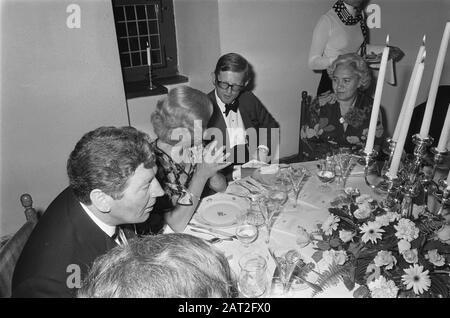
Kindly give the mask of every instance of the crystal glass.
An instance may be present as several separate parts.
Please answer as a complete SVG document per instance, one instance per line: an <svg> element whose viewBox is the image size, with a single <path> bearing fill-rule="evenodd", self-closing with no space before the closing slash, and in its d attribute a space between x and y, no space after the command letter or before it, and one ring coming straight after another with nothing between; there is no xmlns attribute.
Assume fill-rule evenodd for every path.
<svg viewBox="0 0 450 318"><path fill-rule="evenodd" d="M353 166L353 157L350 148L341 147L338 152L334 157L335 160L339 168L342 181L342 187L345 188L346 186L346 182L352 166Z"/></svg>
<svg viewBox="0 0 450 318"><path fill-rule="evenodd" d="M237 226L236 231L236 236L240 242L245 246L243 247L248 247L250 243L254 242L256 239L258 235L258 229L255 225L251 224L245 224L245 223Z"/></svg>
<svg viewBox="0 0 450 318"><path fill-rule="evenodd" d="M269 248L269 252L276 264L277 271L278 277L283 286L283 292L286 293L289 291L291 283L291 278L294 271L296 267L301 260L301 257L299 252L295 250L290 250L286 252L276 251Z"/></svg>
<svg viewBox="0 0 450 318"><path fill-rule="evenodd" d="M294 193L294 203L293 207L295 208L297 205L298 197L301 190L301 184L304 179L307 175L308 174L308 170L307 169L303 167L299 167L295 168L291 166L289 170L289 172L288 176L292 185L292 186Z"/></svg>
<svg viewBox="0 0 450 318"><path fill-rule="evenodd" d="M270 235L272 227L281 211L284 205L288 199L288 193L282 190L270 189L266 197L261 198L259 202L260 204L260 209L265 220L265 224L267 232L266 243L269 243L270 239Z"/></svg>
<svg viewBox="0 0 450 318"><path fill-rule="evenodd" d="M243 255L241 259L239 260L240 272L238 280L238 285L240 293L245 297L250 298L259 297L263 295L266 291L268 283L267 274L266 275L267 263L265 258L258 254L254 253L250 253Z"/></svg>
<svg viewBox="0 0 450 318"><path fill-rule="evenodd" d="M316 174L318 178L322 183L319 187L320 192L329 192L332 188L327 184L333 182L335 178L335 175L334 166L330 164L327 160L323 159L320 159L319 162L318 166L318 170Z"/></svg>

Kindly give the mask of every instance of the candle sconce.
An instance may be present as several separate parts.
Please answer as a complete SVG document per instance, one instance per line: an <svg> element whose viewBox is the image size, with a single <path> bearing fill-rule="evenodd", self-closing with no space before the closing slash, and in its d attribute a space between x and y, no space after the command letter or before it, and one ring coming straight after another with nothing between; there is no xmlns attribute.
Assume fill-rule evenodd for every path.
<svg viewBox="0 0 450 318"><path fill-rule="evenodd" d="M414 157L409 174L410 172L410 181L414 183L416 182L419 175L423 157L426 155L427 149L433 142L435 140L429 136L423 139L419 134L415 134L412 138L413 143L416 145L413 153Z"/></svg>
<svg viewBox="0 0 450 318"><path fill-rule="evenodd" d="M450 190L446 181L442 179L438 182L438 184L437 188L433 193L433 195L441 205L437 213L438 215L442 215L445 208L450 208Z"/></svg>
<svg viewBox="0 0 450 318"><path fill-rule="evenodd" d="M426 208L428 205L428 198L430 193L434 195L435 191L439 190L439 185L434 180L435 175L438 167L442 163L444 159L450 155L450 151L440 151L435 147L431 147L430 151L433 155L433 165L432 169L430 173L424 173L421 175L420 182L423 188L424 194L424 204Z"/></svg>
<svg viewBox="0 0 450 318"><path fill-rule="evenodd" d="M375 163L375 159L378 155L378 152L375 150L373 150L369 153L365 152L365 150L361 150L359 154L359 155L362 160L364 164L364 177L366 185L375 190L377 190L381 192L386 193L388 192L388 188L389 186L387 181L383 180L376 184L372 183L368 180L368 177L370 173L370 167Z"/></svg>
<svg viewBox="0 0 450 318"><path fill-rule="evenodd" d="M397 142L392 139L393 138L388 137L386 140L388 147L384 148L383 151L385 154L389 155L388 160L386 160L381 170L381 175L385 175L388 171L391 164L395 148Z"/></svg>
<svg viewBox="0 0 450 318"><path fill-rule="evenodd" d="M387 192L387 196L384 202L387 207L389 208L393 208L397 206L401 201L401 180L396 176L391 176L387 173L385 177L387 189L386 192Z"/></svg>

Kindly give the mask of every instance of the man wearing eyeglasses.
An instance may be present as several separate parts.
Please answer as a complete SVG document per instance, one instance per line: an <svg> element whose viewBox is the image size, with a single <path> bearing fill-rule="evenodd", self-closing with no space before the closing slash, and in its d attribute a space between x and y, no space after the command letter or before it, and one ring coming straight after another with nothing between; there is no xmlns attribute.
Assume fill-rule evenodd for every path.
<svg viewBox="0 0 450 318"><path fill-rule="evenodd" d="M212 81L215 89L208 94L213 103L214 108L212 116L208 124L208 128L218 128L222 132L223 140L223 144L232 155L235 164L242 164L252 159L269 162L272 154L277 149L272 149L271 145L278 147L279 141L279 134L272 134L271 128L279 129L279 125L255 95L250 91L245 89L250 81L250 66L246 59L237 53L228 53L219 58L215 70L212 74ZM224 172L229 180L233 169L231 164ZM272 135L277 140L271 140Z"/></svg>

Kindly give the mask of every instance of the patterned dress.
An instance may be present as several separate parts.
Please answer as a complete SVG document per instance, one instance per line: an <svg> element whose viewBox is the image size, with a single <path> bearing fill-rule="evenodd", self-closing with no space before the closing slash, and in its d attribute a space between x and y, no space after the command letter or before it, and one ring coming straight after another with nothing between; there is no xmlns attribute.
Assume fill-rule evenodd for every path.
<svg viewBox="0 0 450 318"><path fill-rule="evenodd" d="M323 158L327 153L332 153L334 148L343 147L350 147L354 152L364 147L366 142L372 109L373 99L358 90L354 106L345 116L342 117L338 101L332 102L322 102L322 100L330 99L331 92L325 97L317 98L312 101L309 108L306 112L306 118L302 120L301 135L302 152L306 161L315 160L319 158ZM380 147L384 139L384 126L382 120L381 110L378 119L374 143L375 150ZM347 123L347 127L344 132L344 123Z"/></svg>
<svg viewBox="0 0 450 318"><path fill-rule="evenodd" d="M186 172L184 164L177 163L172 159L170 155L165 152L157 146L157 139L151 143L154 150L157 167L157 172L156 177L165 193L162 197L158 197L155 205L150 215L149 219L145 222L137 225L138 233L142 235L155 234L161 233L163 231L165 222L164 218L164 214L173 210L178 204L183 205L189 205L189 200L191 196L190 192L187 190L194 174L196 170L196 165L190 165L188 170Z"/></svg>

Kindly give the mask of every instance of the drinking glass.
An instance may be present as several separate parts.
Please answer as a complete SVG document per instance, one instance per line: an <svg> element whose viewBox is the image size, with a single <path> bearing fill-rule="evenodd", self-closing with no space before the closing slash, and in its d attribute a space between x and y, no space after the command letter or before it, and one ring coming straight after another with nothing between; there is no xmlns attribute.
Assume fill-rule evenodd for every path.
<svg viewBox="0 0 450 318"><path fill-rule="evenodd" d="M276 264L277 271L279 280L283 286L283 292L286 293L289 291L291 282L290 284L291 277L296 267L301 260L301 257L299 252L295 250L290 250L286 252L276 251L269 248L269 252Z"/></svg>
<svg viewBox="0 0 450 318"><path fill-rule="evenodd" d="M335 179L335 175L334 166L329 162L325 159L320 159L319 161L318 170L316 174L318 178L322 183L319 187L320 192L329 192L332 188L327 184L330 183Z"/></svg>
<svg viewBox="0 0 450 318"><path fill-rule="evenodd" d="M236 229L236 236L241 243L247 248L249 244L255 241L258 235L258 229L255 225L251 224L244 223L239 225L238 225Z"/></svg>
<svg viewBox="0 0 450 318"><path fill-rule="evenodd" d="M334 156L339 168L342 181L342 187L345 188L347 179L350 172L350 170L353 164L353 157L350 148L341 147L339 150L338 154Z"/></svg>
<svg viewBox="0 0 450 318"><path fill-rule="evenodd" d="M306 176L308 172L307 168L302 167L294 168L295 167L290 167L289 174L288 176L292 185L292 186L294 193L294 203L293 207L295 208L297 205L298 198L301 188L301 184L303 180Z"/></svg>
<svg viewBox="0 0 450 318"><path fill-rule="evenodd" d="M261 198L260 202L260 209L265 220L265 224L267 232L266 243L268 244L270 240L270 235L272 227L276 219L280 213L284 205L288 199L288 195L286 191L271 189L268 193L267 197Z"/></svg>
<svg viewBox="0 0 450 318"><path fill-rule="evenodd" d="M245 297L249 298L260 297L265 293L267 288L268 282L266 271L267 267L267 263L264 257L258 254L254 253L250 253L243 255L241 259L239 260L240 272L238 280L238 285L240 293Z"/></svg>

